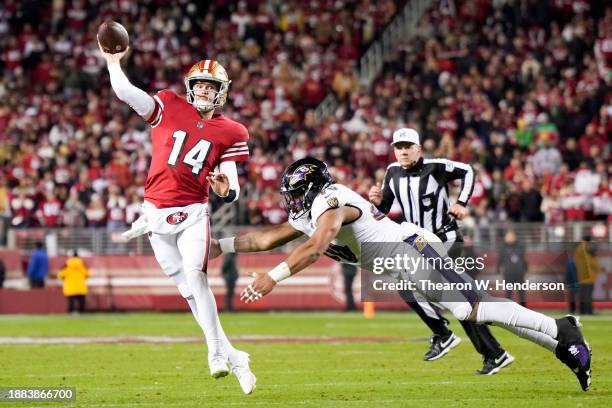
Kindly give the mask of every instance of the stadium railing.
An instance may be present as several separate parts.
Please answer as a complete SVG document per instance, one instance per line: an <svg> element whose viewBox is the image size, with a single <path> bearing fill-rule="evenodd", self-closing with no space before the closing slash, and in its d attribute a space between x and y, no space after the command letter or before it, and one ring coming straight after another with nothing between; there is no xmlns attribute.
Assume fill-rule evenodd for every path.
<svg viewBox="0 0 612 408"><path fill-rule="evenodd" d="M40 229L9 229L8 234L8 248L21 250L24 255L29 254L33 249L37 241L43 241L50 255L69 255L76 249L82 256L93 255L142 255L153 254L146 234L127 242L121 235L122 229L90 228L72 228ZM610 233L610 224L599 222L576 222L553 225L549 225L541 223L516 223L504 222L472 227L463 226L464 233L470 235L476 244L495 248L503 242L504 234L510 229L514 230L519 241L531 248L545 248L547 243L571 242L579 242L583 236L590 235L600 242L612 243L612 237ZM213 220L213 236L224 237L235 235L239 231L243 231L257 227L249 226L225 226L220 229L218 223L216 227ZM235 216L230 212L224 212L221 219Z"/></svg>

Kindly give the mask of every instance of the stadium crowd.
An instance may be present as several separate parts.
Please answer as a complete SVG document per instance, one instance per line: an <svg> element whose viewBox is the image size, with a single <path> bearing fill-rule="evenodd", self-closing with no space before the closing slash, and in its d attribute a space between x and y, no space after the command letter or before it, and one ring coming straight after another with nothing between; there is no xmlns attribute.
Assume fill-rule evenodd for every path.
<svg viewBox="0 0 612 408"><path fill-rule="evenodd" d="M15 228L74 226L122 228L138 216L150 155L149 130L144 121L113 95L95 39L96 29L104 19L116 19L129 30L131 48L125 71L134 84L151 93L168 87L184 94L183 73L202 57L213 57L224 64L232 81L229 101L222 112L246 125L250 133L251 161L240 170L246 186L240 202L241 223L274 224L286 219L276 191L282 169L293 160L310 154L330 162L334 176L366 196L371 184L382 180L386 166L394 160L389 141L394 129L407 126L419 129L425 156L450 158L472 164L479 174L471 201L474 220L546 221L551 224L572 220L612 219L610 142L612 103L607 87L611 84L612 50L612 8L579 0L559 0L552 2L487 0L434 3L419 23L418 35L399 45L396 55L385 62L384 70L369 88L359 83L355 63L406 2L389 0L240 1L216 0L207 5L193 1L53 0L47 9L33 6L39 2L7 0L0 7L0 215ZM314 110L331 89L340 105L333 114L317 122Z"/></svg>

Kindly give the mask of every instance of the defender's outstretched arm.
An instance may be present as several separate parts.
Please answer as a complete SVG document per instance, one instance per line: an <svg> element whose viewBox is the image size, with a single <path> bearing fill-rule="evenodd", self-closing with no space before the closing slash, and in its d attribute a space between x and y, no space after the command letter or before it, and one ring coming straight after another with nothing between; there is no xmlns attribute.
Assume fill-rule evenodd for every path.
<svg viewBox="0 0 612 408"><path fill-rule="evenodd" d="M210 258L212 259L223 253L257 252L268 251L281 246L300 237L304 233L293 228L289 222L240 234L234 237L224 238L217 240L213 239L211 243Z"/></svg>
<svg viewBox="0 0 612 408"><path fill-rule="evenodd" d="M315 231L309 239L294 250L286 260L267 273L254 273L253 276L256 279L241 292L241 299L247 303L259 300L271 291L277 283L297 273L313 263L325 252L342 227L343 223L348 223L359 217L359 213L355 208L349 207L342 207L325 211L318 219Z"/></svg>

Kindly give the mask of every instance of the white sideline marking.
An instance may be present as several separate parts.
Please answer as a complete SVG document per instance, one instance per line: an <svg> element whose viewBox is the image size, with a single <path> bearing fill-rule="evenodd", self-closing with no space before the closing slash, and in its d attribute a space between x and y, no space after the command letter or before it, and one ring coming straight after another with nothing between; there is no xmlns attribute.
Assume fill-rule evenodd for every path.
<svg viewBox="0 0 612 408"><path fill-rule="evenodd" d="M140 343L159 344L204 343L204 338L196 336L55 336L43 337L21 336L0 336L0 344L5 345L51 345L84 344L121 344ZM401 337L383 336L268 336L247 335L243 336L230 336L231 342L272 343L278 342L295 343L301 343L342 342L390 342L403 340Z"/></svg>
<svg viewBox="0 0 612 408"><path fill-rule="evenodd" d="M119 287L142 286L169 287L175 287L174 282L169 278L163 277L92 277L87 280L88 286L93 287L108 286ZM304 286L309 285L324 286L328 287L331 282L331 278L327 276L297 276L279 283L283 286ZM23 278L5 280L4 287L15 289L27 289L29 288L27 279ZM214 276L208 276L209 285L215 287L224 287L225 283L222 277ZM238 277L237 286L246 286L252 282L253 278L249 277ZM54 279L48 279L46 282L48 286L61 286L61 283Z"/></svg>

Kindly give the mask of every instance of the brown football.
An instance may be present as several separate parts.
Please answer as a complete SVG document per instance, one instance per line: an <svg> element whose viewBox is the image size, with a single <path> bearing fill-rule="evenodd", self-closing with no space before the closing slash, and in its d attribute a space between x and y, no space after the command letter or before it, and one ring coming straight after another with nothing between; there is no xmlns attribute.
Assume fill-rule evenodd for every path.
<svg viewBox="0 0 612 408"><path fill-rule="evenodd" d="M99 43L104 51L111 54L119 53L125 50L129 43L129 36L127 31L120 23L113 21L106 21L100 25L97 35Z"/></svg>

